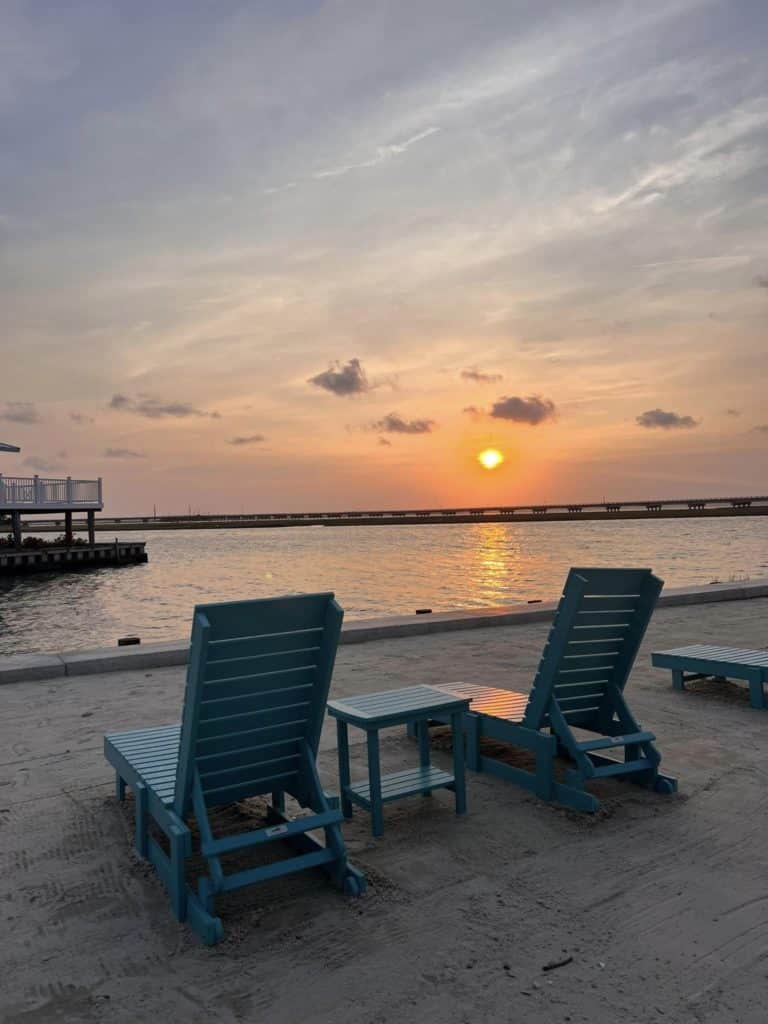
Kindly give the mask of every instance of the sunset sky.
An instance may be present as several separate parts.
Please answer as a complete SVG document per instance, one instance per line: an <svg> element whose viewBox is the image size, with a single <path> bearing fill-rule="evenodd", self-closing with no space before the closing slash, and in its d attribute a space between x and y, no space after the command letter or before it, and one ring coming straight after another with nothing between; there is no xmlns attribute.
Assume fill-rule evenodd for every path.
<svg viewBox="0 0 768 1024"><path fill-rule="evenodd" d="M0 10L0 441L21 445L22 454L0 454L0 473L103 477L110 512L288 510L765 493L768 460L768 7L764 0L557 0L305 0L46 3L9 1ZM475 456L490 446L506 456L499 468L486 471Z"/></svg>

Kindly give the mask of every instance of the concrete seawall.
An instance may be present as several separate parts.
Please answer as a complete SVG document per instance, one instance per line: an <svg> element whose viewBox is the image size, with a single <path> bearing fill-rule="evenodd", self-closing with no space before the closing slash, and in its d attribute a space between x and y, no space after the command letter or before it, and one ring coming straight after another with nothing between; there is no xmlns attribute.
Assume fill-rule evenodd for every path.
<svg viewBox="0 0 768 1024"><path fill-rule="evenodd" d="M0 684L183 665L188 661L189 641L184 639L119 648L110 648L46 654L31 654L0 657ZM450 611L423 615L410 615L364 620L352 620L345 623L341 637L342 645L463 630L551 621L557 602L547 602ZM661 595L659 607L685 606L768 597L768 578L695 587L670 588Z"/></svg>

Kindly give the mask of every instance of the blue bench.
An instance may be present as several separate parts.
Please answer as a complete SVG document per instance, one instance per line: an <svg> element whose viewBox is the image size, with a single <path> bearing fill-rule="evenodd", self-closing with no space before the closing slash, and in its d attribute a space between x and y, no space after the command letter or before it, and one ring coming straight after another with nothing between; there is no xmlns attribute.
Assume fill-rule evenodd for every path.
<svg viewBox="0 0 768 1024"><path fill-rule="evenodd" d="M653 667L671 669L674 688L680 691L685 690L685 682L710 677L717 680L735 679L745 681L749 684L750 702L754 708L767 709L764 685L768 680L768 650L739 649L713 645L697 644L653 653L651 659Z"/></svg>

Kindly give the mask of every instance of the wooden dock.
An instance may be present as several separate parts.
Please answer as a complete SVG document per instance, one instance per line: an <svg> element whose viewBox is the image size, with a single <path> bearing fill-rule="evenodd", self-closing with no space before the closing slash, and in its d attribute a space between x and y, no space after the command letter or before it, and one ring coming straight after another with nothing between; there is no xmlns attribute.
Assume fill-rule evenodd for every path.
<svg viewBox="0 0 768 1024"><path fill-rule="evenodd" d="M144 542L135 541L127 542L116 541L112 543L96 544L92 546L52 547L39 549L21 548L0 548L0 577L23 575L37 573L78 571L108 566L112 567L146 563L148 559Z"/></svg>

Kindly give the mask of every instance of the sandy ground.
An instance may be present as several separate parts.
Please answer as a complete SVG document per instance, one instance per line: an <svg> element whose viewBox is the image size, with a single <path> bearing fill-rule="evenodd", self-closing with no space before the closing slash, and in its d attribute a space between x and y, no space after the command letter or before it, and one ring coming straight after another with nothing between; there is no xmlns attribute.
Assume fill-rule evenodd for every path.
<svg viewBox="0 0 768 1024"><path fill-rule="evenodd" d="M165 723L178 717L184 675L177 669L4 686L0 691L0 906L0 1019L4 1024L184 1022L383 1022L459 1024L530 1022L764 1024L768 1013L767 716L750 708L742 688L705 685L684 696L671 691L669 675L649 669L651 649L699 641L768 646L768 599L657 611L627 693L639 720L657 733L665 768L680 777L680 794L664 798L623 783L603 782L604 813L590 818L549 806L498 778L469 775L469 815L456 819L448 792L387 806L385 836L373 841L361 811L343 830L354 859L370 880L367 896L350 904L319 875L307 873L234 894L221 904L227 939L210 950L174 921L159 881L132 853L130 808L117 805L101 739L103 731ZM548 627L538 624L378 642L340 649L333 695L459 678L525 690L533 674ZM415 747L398 732L382 736L384 771L415 763ZM334 731L325 726L320 769L329 788L335 784ZM438 738L434 761L451 763ZM355 768L363 775L362 747L354 747ZM543 966L570 957L569 964L546 972Z"/></svg>

